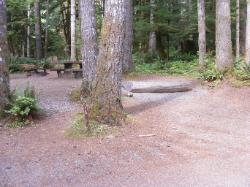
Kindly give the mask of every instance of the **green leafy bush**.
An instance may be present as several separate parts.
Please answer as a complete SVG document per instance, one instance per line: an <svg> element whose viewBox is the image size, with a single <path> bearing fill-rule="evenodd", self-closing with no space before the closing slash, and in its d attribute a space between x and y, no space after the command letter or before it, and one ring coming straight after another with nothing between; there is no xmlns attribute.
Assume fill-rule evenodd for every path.
<svg viewBox="0 0 250 187"><path fill-rule="evenodd" d="M22 71L22 69L21 65L24 64L36 65L37 67L45 69L49 69L50 67L50 63L48 61L44 60L37 60L32 58L20 57L14 57L12 56L9 61L9 69L11 73L20 72Z"/></svg>
<svg viewBox="0 0 250 187"><path fill-rule="evenodd" d="M239 58L241 59L237 59L234 66L233 73L233 74L237 80L243 81L250 80L250 66L245 63L243 59Z"/></svg>
<svg viewBox="0 0 250 187"><path fill-rule="evenodd" d="M214 57L210 55L207 55L206 60L206 64L205 68L201 70L200 74L200 78L205 81L211 82L221 80L223 79L224 75L223 73L217 70Z"/></svg>
<svg viewBox="0 0 250 187"><path fill-rule="evenodd" d="M24 94L21 96L16 96L16 94L13 94L13 96L11 98L8 109L5 112L5 113L10 115L12 123L11 123L10 127L20 127L31 123L33 118L36 115L39 110L38 106L37 105L37 101L35 97L35 93L34 89L28 86L27 87L24 91Z"/></svg>

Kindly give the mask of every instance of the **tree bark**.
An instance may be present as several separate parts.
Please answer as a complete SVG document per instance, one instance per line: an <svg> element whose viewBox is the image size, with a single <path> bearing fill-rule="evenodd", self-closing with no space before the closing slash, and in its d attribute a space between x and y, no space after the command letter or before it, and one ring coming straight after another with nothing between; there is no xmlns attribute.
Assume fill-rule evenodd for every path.
<svg viewBox="0 0 250 187"><path fill-rule="evenodd" d="M82 87L84 92L88 95L91 88L90 88L94 78L96 71L96 64L98 51L97 40L97 30L96 17L95 2L93 1L80 0L81 30L82 46L81 50L83 69L83 82Z"/></svg>
<svg viewBox="0 0 250 187"><path fill-rule="evenodd" d="M249 66L250 64L250 33L249 35L250 31L250 0L247 0L247 13L246 28L246 62Z"/></svg>
<svg viewBox="0 0 250 187"><path fill-rule="evenodd" d="M46 18L45 33L45 41L44 54L45 58L47 58L48 48L48 31L49 17L49 0L46 0Z"/></svg>
<svg viewBox="0 0 250 187"><path fill-rule="evenodd" d="M123 120L123 109L121 101L122 73L122 68L124 48L125 32L124 23L125 25L125 19L126 10L124 5L126 0L106 0L105 9L105 15L103 23L99 53L97 61L97 70L95 78L93 83L93 87L91 95L92 104L92 108L91 117L100 122L116 125L120 124Z"/></svg>
<svg viewBox="0 0 250 187"><path fill-rule="evenodd" d="M226 71L230 69L233 65L232 47L231 34L231 23L230 4L230 0L217 0L216 3L216 61L217 69L220 71Z"/></svg>
<svg viewBox="0 0 250 187"><path fill-rule="evenodd" d="M76 59L76 4L75 0L71 0L71 61L75 61Z"/></svg>
<svg viewBox="0 0 250 187"><path fill-rule="evenodd" d="M247 12L247 8L246 1L241 1L240 12L240 16L241 20L240 25L240 52L242 55L245 54L246 40L246 24Z"/></svg>
<svg viewBox="0 0 250 187"><path fill-rule="evenodd" d="M133 4L132 0L128 0L124 2L127 4L125 4L127 12L126 14L125 31L125 36L124 53L123 68L123 72L126 73L130 72L132 71L134 67L132 58L133 44Z"/></svg>
<svg viewBox="0 0 250 187"><path fill-rule="evenodd" d="M237 0L236 3L236 58L238 59L240 56L240 0Z"/></svg>
<svg viewBox="0 0 250 187"><path fill-rule="evenodd" d="M27 33L27 53L26 51L27 55L28 59L30 56L30 4L28 4L27 13L28 20Z"/></svg>
<svg viewBox="0 0 250 187"><path fill-rule="evenodd" d="M3 111L6 105L8 99L9 91L9 80L8 71L7 62L6 62L8 54L7 35L7 29L6 31L7 25L6 6L5 0L0 0L0 111Z"/></svg>
<svg viewBox="0 0 250 187"><path fill-rule="evenodd" d="M35 21L35 28L36 44L36 57L37 59L41 59L42 57L42 49L41 32L41 26L40 9L40 0L36 0L34 4Z"/></svg>
<svg viewBox="0 0 250 187"><path fill-rule="evenodd" d="M199 39L199 65L202 67L206 66L205 65L206 47L206 32L205 9L205 1L203 0L198 0L198 21Z"/></svg>
<svg viewBox="0 0 250 187"><path fill-rule="evenodd" d="M156 33L154 30L150 32L149 41L149 47L148 52L151 53L155 53L156 51L157 44L156 43ZM150 23L152 28L154 25L154 17L155 17L154 13L156 4L155 5L155 0L150 0Z"/></svg>
<svg viewBox="0 0 250 187"><path fill-rule="evenodd" d="M70 25L70 0L67 0L67 1L63 3L61 7L61 11L63 26L64 33L66 44L67 42L67 46L65 48L66 55L71 55L71 42Z"/></svg>

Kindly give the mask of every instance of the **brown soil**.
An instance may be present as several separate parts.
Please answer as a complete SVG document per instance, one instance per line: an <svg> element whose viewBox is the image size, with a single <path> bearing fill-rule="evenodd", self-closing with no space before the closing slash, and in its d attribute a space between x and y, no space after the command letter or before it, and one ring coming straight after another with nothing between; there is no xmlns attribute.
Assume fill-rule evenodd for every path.
<svg viewBox="0 0 250 187"><path fill-rule="evenodd" d="M104 138L74 139L66 138L64 133L71 125L76 112L80 110L78 106L68 101L68 93L80 85L80 81L74 80L57 80L55 73L45 77L28 77L30 84L34 85L37 91L40 103L51 114L33 126L20 129L9 129L1 128L0 133L0 186L115 186L221 186L229 186L250 187L250 88L235 89L225 84L215 89L209 89L198 86L191 92L174 94L135 94L134 98L124 98L125 111L131 116L133 123L126 126L120 127L119 131ZM28 79L19 77L11 81L13 87L23 87ZM161 81L187 81L182 79L152 77L148 79L142 78L138 80ZM138 137L146 134L156 134L151 137Z"/></svg>

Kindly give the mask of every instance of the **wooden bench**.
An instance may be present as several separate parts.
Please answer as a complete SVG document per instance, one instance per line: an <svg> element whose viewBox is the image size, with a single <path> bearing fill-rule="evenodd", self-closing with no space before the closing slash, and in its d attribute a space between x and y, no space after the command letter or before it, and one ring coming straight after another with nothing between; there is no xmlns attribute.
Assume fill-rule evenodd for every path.
<svg viewBox="0 0 250 187"><path fill-rule="evenodd" d="M34 72L38 74L40 74L47 75L47 71L46 68L39 67L33 64L22 64L20 65L22 69L25 73L26 73L27 77L32 75L32 72Z"/></svg>
<svg viewBox="0 0 250 187"><path fill-rule="evenodd" d="M30 64L22 64L20 65L23 71L26 72L27 77L30 76L31 76L31 72L33 71L36 72L38 68L37 67L36 65Z"/></svg>
<svg viewBox="0 0 250 187"><path fill-rule="evenodd" d="M63 71L67 74L68 73L69 74L73 74L73 78L77 79L82 78L82 69L67 69Z"/></svg>
<svg viewBox="0 0 250 187"><path fill-rule="evenodd" d="M64 69L60 68L53 68L49 70L52 71L56 71L59 78L62 77L63 72L62 74L63 71L64 73Z"/></svg>

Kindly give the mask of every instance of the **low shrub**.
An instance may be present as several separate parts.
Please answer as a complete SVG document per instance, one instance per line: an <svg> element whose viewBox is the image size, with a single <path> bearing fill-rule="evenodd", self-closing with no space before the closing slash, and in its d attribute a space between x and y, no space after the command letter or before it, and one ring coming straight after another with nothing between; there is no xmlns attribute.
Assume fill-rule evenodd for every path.
<svg viewBox="0 0 250 187"><path fill-rule="evenodd" d="M245 81L250 80L250 65L247 65L242 58L240 58L236 60L233 71L233 74L236 79L241 81Z"/></svg>
<svg viewBox="0 0 250 187"><path fill-rule="evenodd" d="M29 124L32 123L34 117L36 116L40 109L39 109L37 105L37 101L35 97L35 93L34 88L32 88L29 86L28 85L24 91L23 95L21 95L17 96L17 94L13 94L9 102L9 105L7 110L5 110L5 113L10 115L10 119L11 123L9 126L15 128L24 126Z"/></svg>
<svg viewBox="0 0 250 187"><path fill-rule="evenodd" d="M35 65L40 68L45 69L49 69L51 66L49 62L45 60L37 60L32 58L20 57L14 57L12 56L9 61L8 63L9 67L9 70L11 73L20 72L23 70L21 66L23 64Z"/></svg>

